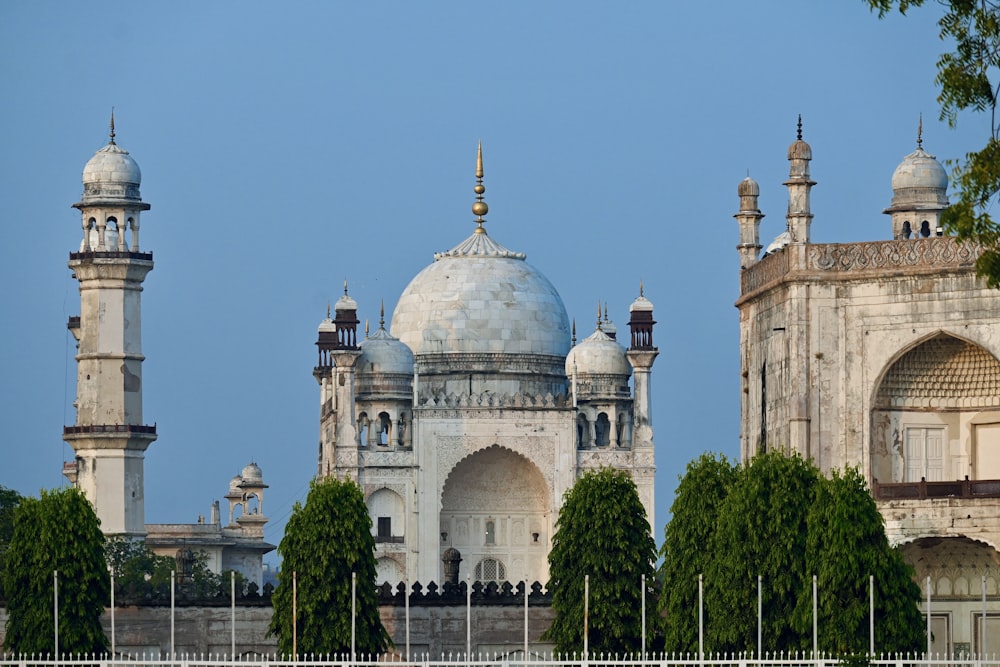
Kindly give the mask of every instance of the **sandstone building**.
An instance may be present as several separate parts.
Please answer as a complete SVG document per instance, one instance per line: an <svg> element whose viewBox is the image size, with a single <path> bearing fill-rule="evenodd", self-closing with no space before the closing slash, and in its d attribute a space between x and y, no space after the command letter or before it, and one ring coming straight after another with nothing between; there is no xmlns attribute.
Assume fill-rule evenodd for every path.
<svg viewBox="0 0 1000 667"><path fill-rule="evenodd" d="M1000 650L1000 389L1000 295L974 273L978 248L943 235L939 216L948 205L946 172L924 148L918 132L917 149L905 157L892 176L892 195L885 241L818 244L810 241L811 148L802 138L800 121L798 138L789 148L787 228L761 256L759 186L749 177L739 184L740 209L738 213L741 292L739 299L742 390L741 447L744 460L766 450L798 452L825 470L857 465L868 480L894 545L900 543L923 591L930 576L933 651L952 653ZM984 644L982 617L984 587L988 603Z"/></svg>

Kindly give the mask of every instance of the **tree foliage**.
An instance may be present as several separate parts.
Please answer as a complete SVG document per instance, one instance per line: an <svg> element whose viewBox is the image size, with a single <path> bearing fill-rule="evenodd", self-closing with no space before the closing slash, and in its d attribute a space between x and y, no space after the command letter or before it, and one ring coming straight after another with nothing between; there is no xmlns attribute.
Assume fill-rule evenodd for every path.
<svg viewBox="0 0 1000 667"><path fill-rule="evenodd" d="M652 586L656 552L645 510L633 481L627 473L609 468L585 473L564 496L549 557L550 573L549 587L555 619L543 638L555 642L557 651L564 653L582 652L583 634L585 576L589 574L589 620L588 647L591 652L619 653L640 651L642 635L642 575L646 576L647 585ZM648 614L647 626L652 629L653 614Z"/></svg>
<svg viewBox="0 0 1000 667"><path fill-rule="evenodd" d="M800 650L812 648L812 576L817 575L819 649L844 654L868 652L869 574L875 577L876 648L880 651L917 651L922 645L924 628L918 608L919 592L899 552L889 546L882 519L861 475L853 468L826 479L812 463L776 452L762 455L735 469L722 459L705 455L693 462L679 485L663 549L665 648L669 651L696 651L698 626L697 575L704 574L705 649L709 652L757 651L758 574L762 579L762 642L764 651Z"/></svg>
<svg viewBox="0 0 1000 667"><path fill-rule="evenodd" d="M817 486L807 517L805 571L816 575L818 589L824 593L818 596L817 609L818 626L823 629L818 642L820 650L844 654L867 652L869 641L869 576L873 578L876 625L876 645L881 652L900 652L917 651L923 645L925 629L919 608L920 592L899 552L889 547L881 517L861 475L856 469L848 469L842 473L836 472ZM798 631L804 635L810 631L812 620L812 598L800 596L795 615Z"/></svg>
<svg viewBox="0 0 1000 667"><path fill-rule="evenodd" d="M689 463L685 474L680 480L671 509L672 520L666 525L664 542L661 549L661 573L668 573L670 584L664 587L659 600L659 609L664 622L664 645L679 652L695 652L698 647L698 575L703 573L705 548L712 542L720 507L732 486L736 472L734 465L725 456L706 453Z"/></svg>
<svg viewBox="0 0 1000 667"><path fill-rule="evenodd" d="M389 638L381 622L377 598L375 548L372 526L361 489L355 482L330 478L312 483L304 506L296 502L278 550L283 560L279 584L272 597L274 612L268 634L277 635L279 651L284 654L293 653L293 572L297 582L297 603L295 611L298 654L346 654L351 648L352 573L356 573L356 650L358 654L381 654L389 645Z"/></svg>
<svg viewBox="0 0 1000 667"><path fill-rule="evenodd" d="M990 130L982 148L968 153L953 169L952 182L958 189L958 199L942 214L942 224L960 239L982 243L983 251L977 261L977 271L984 276L992 287L1000 287L1000 224L988 213L1000 194L1000 121L997 117L997 103L1000 90L1000 3L996 0L940 0L946 10L938 22L940 40L954 48L938 57L936 80L940 90L941 117L954 127L961 111L986 112L990 113ZM909 9L923 6L926 0L865 0L871 9L877 10L880 19L895 9L905 15Z"/></svg>
<svg viewBox="0 0 1000 667"><path fill-rule="evenodd" d="M190 552L186 563L179 563L176 558L155 554L144 541L132 539L122 536L110 536L106 543L106 558L114 576L116 602L127 603L141 599L150 600L169 600L172 572L175 580L174 594L180 598L201 599L230 595L230 571L219 573L212 572L207 565L205 553L199 552ZM246 582L242 574L236 573L238 591L243 592Z"/></svg>
<svg viewBox="0 0 1000 667"><path fill-rule="evenodd" d="M68 488L41 492L40 498L23 498L14 515L14 527L7 555L7 567L4 573L4 587L7 592L8 618L4 647L14 652L52 655L54 648L54 620L53 616L54 584L53 572L58 570L59 654L102 653L106 650L106 640L99 619L109 599L110 585L104 551L104 540L99 521L91 505L78 489Z"/></svg>
<svg viewBox="0 0 1000 667"><path fill-rule="evenodd" d="M8 546L13 534L14 518L14 512L23 498L18 492L0 485L0 600L5 599L3 584L3 574L5 567L5 556Z"/></svg>

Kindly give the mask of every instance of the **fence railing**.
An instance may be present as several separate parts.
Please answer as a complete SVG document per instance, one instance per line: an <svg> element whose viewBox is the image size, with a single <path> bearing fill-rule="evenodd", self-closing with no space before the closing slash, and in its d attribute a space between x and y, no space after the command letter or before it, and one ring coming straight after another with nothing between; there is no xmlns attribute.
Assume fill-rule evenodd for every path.
<svg viewBox="0 0 1000 667"><path fill-rule="evenodd" d="M848 665L859 667L1000 667L1000 655L991 654L987 656L965 655L950 658L936 655L912 654L868 656L864 655L836 656L825 653L815 657L810 653L783 652L765 655L758 659L749 654L707 654L702 657L692 654L676 654L616 655L593 653L585 658L581 654L561 655L529 652L527 659L520 648L509 652L473 653L456 652L433 656L425 654L406 656L394 652L377 656L339 654L290 656L249 654L232 657L222 654L177 655L172 659L158 655L120 655L112 659L108 656L64 655L58 660L36 655L0 655L0 667L324 667L471 667L835 667Z"/></svg>

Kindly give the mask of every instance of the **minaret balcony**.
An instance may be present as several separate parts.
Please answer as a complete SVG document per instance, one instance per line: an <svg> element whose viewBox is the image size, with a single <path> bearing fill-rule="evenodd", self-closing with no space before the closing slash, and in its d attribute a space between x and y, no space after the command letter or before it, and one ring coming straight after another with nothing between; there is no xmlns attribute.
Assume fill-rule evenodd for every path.
<svg viewBox="0 0 1000 667"><path fill-rule="evenodd" d="M107 424L109 425L82 425L64 426L64 435L99 434L103 434L107 433L112 434L118 433L156 435L156 425Z"/></svg>
<svg viewBox="0 0 1000 667"><path fill-rule="evenodd" d="M877 479L872 482L872 495L877 500L923 500L935 498L955 498L959 499L980 498L1000 498L1000 480L971 480L966 476L964 480L942 481L927 481L923 479L917 482L879 483Z"/></svg>
<svg viewBox="0 0 1000 667"><path fill-rule="evenodd" d="M94 250L90 250L70 253L70 260L107 259L130 259L144 261L153 261L153 252L142 252L111 250Z"/></svg>

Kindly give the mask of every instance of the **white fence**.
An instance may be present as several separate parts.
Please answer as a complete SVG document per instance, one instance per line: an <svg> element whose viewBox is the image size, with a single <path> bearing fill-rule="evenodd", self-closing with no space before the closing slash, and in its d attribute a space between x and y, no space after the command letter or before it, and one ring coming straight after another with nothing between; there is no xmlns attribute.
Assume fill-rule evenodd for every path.
<svg viewBox="0 0 1000 667"><path fill-rule="evenodd" d="M719 667L840 667L845 666L864 667L1000 667L1000 656L927 657L923 654L882 655L869 659L859 655L843 658L825 654L813 659L808 653L781 653L758 659L751 656L721 655L707 655L702 659L690 654L682 655L673 654L638 656L592 654L586 659L579 655L529 654L526 660L522 650L507 653L475 654L454 653L433 657L424 655L407 658L399 654L388 654L376 657L340 655L276 656L249 655L233 658L223 655L177 656L173 659L156 656L120 656L116 658L66 655L57 660L39 656L0 655L0 667L388 667Z"/></svg>

